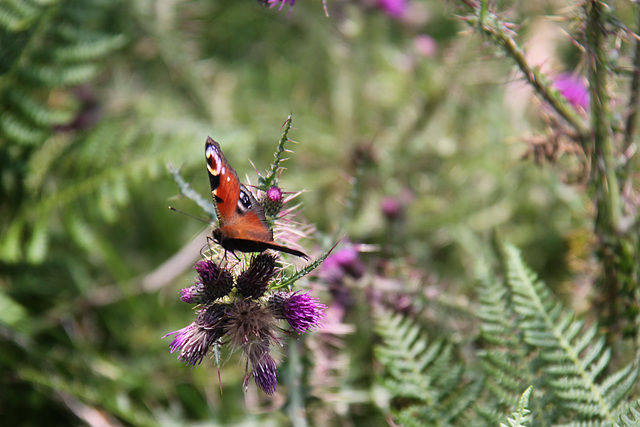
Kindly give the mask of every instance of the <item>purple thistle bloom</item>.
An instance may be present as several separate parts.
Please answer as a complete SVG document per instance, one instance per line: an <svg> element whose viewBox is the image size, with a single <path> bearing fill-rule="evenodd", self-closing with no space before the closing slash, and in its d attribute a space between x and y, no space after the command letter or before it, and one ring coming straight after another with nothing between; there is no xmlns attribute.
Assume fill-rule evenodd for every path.
<svg viewBox="0 0 640 427"><path fill-rule="evenodd" d="M191 323L191 324L179 330L171 332L163 336L162 339L172 335L176 335L176 336L170 345L170 352L173 353L177 350L183 347L191 333L191 331L197 327L195 323Z"/></svg>
<svg viewBox="0 0 640 427"><path fill-rule="evenodd" d="M172 335L176 335L170 346L171 354L179 350L178 360L189 366L195 367L199 365L209 350L210 346L214 344L215 339L211 340L212 336L206 329L197 326L194 322L186 327L163 336L163 338Z"/></svg>
<svg viewBox="0 0 640 427"><path fill-rule="evenodd" d="M365 266L359 257L359 253L354 245L350 245L330 255L321 266L321 271L324 278L331 282L340 282L344 276L347 275L357 279L363 276L365 271Z"/></svg>
<svg viewBox="0 0 640 427"><path fill-rule="evenodd" d="M325 316L324 313L326 306L320 303L318 298L312 297L307 293L298 293L301 291L297 291L282 299L283 295L281 294L272 299L276 312L281 314L295 331L300 334L306 332L310 329L319 327L321 322Z"/></svg>
<svg viewBox="0 0 640 427"><path fill-rule="evenodd" d="M269 353L265 353L259 362L252 364L253 370L253 375L256 385L266 393L270 395L276 392L278 386L277 379L277 366L274 359L270 355Z"/></svg>
<svg viewBox="0 0 640 427"><path fill-rule="evenodd" d="M180 289L180 301L191 304L194 303L198 303L200 294L199 290L197 285L186 288Z"/></svg>
<svg viewBox="0 0 640 427"><path fill-rule="evenodd" d="M579 76L567 73L563 73L556 78L553 84L556 90L560 92L575 109L586 110L589 108L589 97L588 88L584 81L584 79Z"/></svg>
<svg viewBox="0 0 640 427"><path fill-rule="evenodd" d="M426 57L432 57L437 53L438 49L438 44L434 38L426 34L420 34L414 38L414 46L416 50L421 56Z"/></svg>
<svg viewBox="0 0 640 427"><path fill-rule="evenodd" d="M221 269L217 264L210 260L204 260L195 264L195 268L199 275L198 280L195 285L182 289L180 298L183 302L195 304L207 304L212 302L229 294L233 287L233 279L230 273L225 269Z"/></svg>
<svg viewBox="0 0 640 427"><path fill-rule="evenodd" d="M282 190L278 187L273 186L268 189L266 194L268 199L273 202L282 202L283 199Z"/></svg>
<svg viewBox="0 0 640 427"><path fill-rule="evenodd" d="M195 322L179 330L167 334L161 338L173 335L177 335L170 345L171 354L180 350L178 360L190 366L195 367L199 365L211 347L223 336L224 330L224 316L228 305L216 304L200 312Z"/></svg>
<svg viewBox="0 0 640 427"><path fill-rule="evenodd" d="M277 217L281 210L284 204L283 195L282 190L278 187L273 186L269 188L261 199L261 203L268 218L273 218Z"/></svg>
<svg viewBox="0 0 640 427"><path fill-rule="evenodd" d="M388 15L395 18L401 18L405 13L407 9L408 5L408 0L378 0L378 6Z"/></svg>
<svg viewBox="0 0 640 427"><path fill-rule="evenodd" d="M237 288L239 293L245 297L255 299L261 297L266 291L268 287L269 281L273 278L276 273L276 256L265 253L263 253L256 256L252 261L249 267L238 276L236 283Z"/></svg>
<svg viewBox="0 0 640 427"><path fill-rule="evenodd" d="M394 220L402 217L403 213L404 207L398 198L391 196L387 196L382 199L381 204L381 209L385 217L390 220Z"/></svg>

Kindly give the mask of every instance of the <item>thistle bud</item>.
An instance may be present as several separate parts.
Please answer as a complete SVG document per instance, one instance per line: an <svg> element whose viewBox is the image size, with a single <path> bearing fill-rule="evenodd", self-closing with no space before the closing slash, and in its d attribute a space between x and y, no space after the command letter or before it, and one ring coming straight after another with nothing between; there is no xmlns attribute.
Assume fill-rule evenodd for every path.
<svg viewBox="0 0 640 427"><path fill-rule="evenodd" d="M268 218L272 218L277 217L281 210L283 206L283 195L282 191L279 187L273 186L268 189L261 199L261 204L264 208L265 214Z"/></svg>
<svg viewBox="0 0 640 427"><path fill-rule="evenodd" d="M212 302L229 294L233 287L233 278L229 271L221 268L211 260L204 260L197 263L194 267L199 275L196 284L181 290L181 301L193 304L207 304Z"/></svg>
<svg viewBox="0 0 640 427"><path fill-rule="evenodd" d="M246 298L256 299L262 296L267 290L269 282L275 274L276 260L275 256L263 253L256 256L252 261L248 269L242 272L235 283L239 293Z"/></svg>

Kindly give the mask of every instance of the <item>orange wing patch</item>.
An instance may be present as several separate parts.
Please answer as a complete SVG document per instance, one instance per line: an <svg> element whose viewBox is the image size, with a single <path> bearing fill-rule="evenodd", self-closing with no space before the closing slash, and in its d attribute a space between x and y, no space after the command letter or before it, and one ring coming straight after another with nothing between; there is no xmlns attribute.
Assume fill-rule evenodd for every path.
<svg viewBox="0 0 640 427"><path fill-rule="evenodd" d="M240 183L236 172L229 164L217 142L208 136L205 146L205 154L207 167L212 193L218 217L219 227L213 233L214 239L227 250L232 251L238 250L244 252L261 252L267 249L272 249L288 253L308 259L304 253L275 243L270 229L266 220L263 208L247 188Z"/></svg>

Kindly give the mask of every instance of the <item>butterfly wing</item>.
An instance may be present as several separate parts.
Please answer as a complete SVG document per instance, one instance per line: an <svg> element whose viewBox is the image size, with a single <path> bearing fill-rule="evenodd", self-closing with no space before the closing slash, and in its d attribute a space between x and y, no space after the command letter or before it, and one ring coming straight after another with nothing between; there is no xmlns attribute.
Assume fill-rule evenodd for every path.
<svg viewBox="0 0 640 427"><path fill-rule="evenodd" d="M240 183L236 172L229 164L216 141L208 136L205 147L205 153L209 178L213 199L216 205L220 229L223 230L223 236L228 239L236 239L255 240L268 242L273 241L273 235L269 227L262 207L247 188Z"/></svg>
<svg viewBox="0 0 640 427"><path fill-rule="evenodd" d="M244 252L261 252L269 248L306 258L305 253L274 243L273 234L267 223L263 208L248 189L240 183L236 172L229 164L217 142L208 136L205 146L205 155L213 199L216 205L219 223L219 228L214 231L214 238L226 249L231 251L238 250Z"/></svg>

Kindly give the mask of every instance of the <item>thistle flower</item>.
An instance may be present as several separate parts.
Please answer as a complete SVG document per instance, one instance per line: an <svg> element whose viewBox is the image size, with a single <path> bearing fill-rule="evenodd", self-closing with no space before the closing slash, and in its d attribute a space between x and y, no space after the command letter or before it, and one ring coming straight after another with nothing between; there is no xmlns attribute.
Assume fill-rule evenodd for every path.
<svg viewBox="0 0 640 427"><path fill-rule="evenodd" d="M181 295L180 299L184 302L194 304L205 304L210 303L229 294L233 287L233 279L230 273L225 269L221 269L217 264L210 260L204 260L197 263L194 267L199 274L196 284L181 290Z"/></svg>
<svg viewBox="0 0 640 427"><path fill-rule="evenodd" d="M365 269L364 263L360 260L358 251L354 245L350 245L330 255L321 266L321 275L328 281L332 283L339 282L346 275L350 276L354 278L359 278L363 276Z"/></svg>
<svg viewBox="0 0 640 427"><path fill-rule="evenodd" d="M567 73L563 73L556 78L553 85L567 100L576 110L589 110L589 97L588 88L582 77Z"/></svg>
<svg viewBox="0 0 640 427"><path fill-rule="evenodd" d="M276 186L271 186L264 194L264 195L260 200L261 205L263 206L265 213L266 217L276 217L280 212L282 208L284 203L282 190Z"/></svg>
<svg viewBox="0 0 640 427"><path fill-rule="evenodd" d="M438 49L438 44L434 38L426 34L420 34L414 38L414 47L417 53L423 57L427 58L432 57L437 53Z"/></svg>
<svg viewBox="0 0 640 427"><path fill-rule="evenodd" d="M171 354L180 350L178 360L190 366L194 367L199 365L212 346L224 335L225 312L228 307L223 304L216 304L200 311L196 321L184 328L165 335L162 338L173 335L177 335L170 345Z"/></svg>
<svg viewBox="0 0 640 427"><path fill-rule="evenodd" d="M192 367L197 367L212 349L239 351L246 362L243 386L247 386L252 376L258 388L272 395L277 389L277 365L271 353L271 345L280 343L280 336L284 330L277 325L285 318L293 330L302 333L319 326L325 307L307 293L303 294L274 291L269 289L270 285L284 288L284 284L270 282L285 279L277 267L277 254L263 253L251 257L248 263L237 257L238 263L214 245L210 247L205 260L198 262L194 267L198 275L193 285L181 290L181 301L199 305L194 323L164 336L174 336L170 346L171 353L178 353L178 360ZM286 136L291 124L288 117L271 169L266 176L258 175L259 186L246 185L257 189L254 196L261 204L276 241L288 247L295 246L297 240L309 234L313 227L294 221L296 208L284 206L301 193L284 193L278 186L279 175L284 169L280 166L282 153L289 152L283 145L289 141ZM321 263L316 261L296 273L294 281L289 277L288 287L297 279L309 273ZM294 0L262 0L273 7L278 2L282 8L285 2L293 6ZM188 196L188 187L181 179L176 179L183 193ZM274 297L280 303L276 304L271 302Z"/></svg>
<svg viewBox="0 0 640 427"><path fill-rule="evenodd" d="M264 253L262 253L253 258L249 268L242 272L237 279L236 286L240 294L247 298L255 299L261 297L267 289L269 282L275 274L276 260L276 256Z"/></svg>
<svg viewBox="0 0 640 427"><path fill-rule="evenodd" d="M379 8L385 13L390 16L394 18L401 18L405 13L408 7L408 0L378 0L377 3Z"/></svg>
<svg viewBox="0 0 640 427"><path fill-rule="evenodd" d="M277 381L277 366L274 359L273 359L268 352L256 362L252 363L254 380L257 386L263 390L266 393L270 395L274 393L277 389L278 384Z"/></svg>
<svg viewBox="0 0 640 427"><path fill-rule="evenodd" d="M287 321L293 330L300 334L304 333L311 329L317 328L324 317L324 311L327 307L320 303L318 298L311 297L308 292L303 294L298 291L290 294L282 292L273 295L269 302L277 317L283 318Z"/></svg>
<svg viewBox="0 0 640 427"><path fill-rule="evenodd" d="M270 346L272 342L277 342L275 318L272 310L255 301L244 299L236 302L228 313L228 321L226 327L226 335L233 348L241 348L252 371L256 385L268 394L273 394L277 388L277 367L274 360L270 355ZM245 370L245 379L243 384L246 388L250 376L248 366Z"/></svg>

